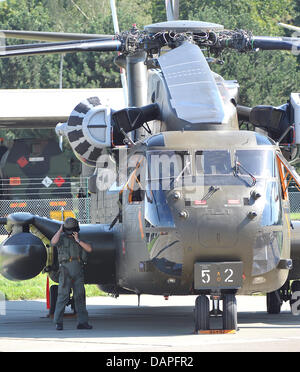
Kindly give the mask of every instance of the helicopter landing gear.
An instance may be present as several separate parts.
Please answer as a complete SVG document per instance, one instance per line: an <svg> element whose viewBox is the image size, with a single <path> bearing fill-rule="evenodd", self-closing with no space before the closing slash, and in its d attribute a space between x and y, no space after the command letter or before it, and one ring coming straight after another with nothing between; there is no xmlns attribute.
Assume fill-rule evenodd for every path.
<svg viewBox="0 0 300 372"><path fill-rule="evenodd" d="M238 329L237 324L237 305L236 298L235 294L230 293L228 294L211 294L212 308L209 312L209 300L207 296L203 294L198 296L195 303L195 333L224 333L230 331L235 331ZM222 315L222 329L212 330L210 328L210 321L211 317L217 317ZM220 303L221 299L223 303L223 311L220 310Z"/></svg>
<svg viewBox="0 0 300 372"><path fill-rule="evenodd" d="M267 294L266 299L267 297L267 312L270 314L279 314L281 311L281 307L283 303L289 301L291 309L292 315L300 315L300 280L295 280L290 284L289 279L281 288L273 292Z"/></svg>
<svg viewBox="0 0 300 372"><path fill-rule="evenodd" d="M267 312L270 314L278 314L280 313L283 302L289 301L291 297L291 291L290 282L288 279L283 286L277 290L273 291L274 292L267 293L266 297L267 303Z"/></svg>
<svg viewBox="0 0 300 372"><path fill-rule="evenodd" d="M267 302L267 312L270 314L279 314L281 310L281 308L283 301L280 295L280 290L276 290L276 291L269 293L267 293L267 298L266 296Z"/></svg>
<svg viewBox="0 0 300 372"><path fill-rule="evenodd" d="M226 330L237 330L237 305L236 296L233 294L227 294L224 296L223 303L223 329Z"/></svg>
<svg viewBox="0 0 300 372"><path fill-rule="evenodd" d="M201 295L197 297L195 307L195 330L196 332L205 330L205 331L210 329L210 325L209 327L210 321L209 304L209 300L206 295Z"/></svg>

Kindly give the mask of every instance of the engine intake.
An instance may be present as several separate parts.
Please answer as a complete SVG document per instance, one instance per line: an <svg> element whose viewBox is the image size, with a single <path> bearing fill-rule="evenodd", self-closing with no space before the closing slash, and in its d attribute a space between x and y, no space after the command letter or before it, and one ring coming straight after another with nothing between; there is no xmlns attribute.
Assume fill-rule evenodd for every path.
<svg viewBox="0 0 300 372"><path fill-rule="evenodd" d="M111 110L109 107L101 105L100 99L97 97L92 97L83 101L75 107L70 116L67 123L58 124L56 128L56 133L59 135L65 135L68 139L72 149L77 157L84 163L91 166L95 166L98 158L101 155L104 148L111 147L112 140L111 135L112 128L111 123Z"/></svg>

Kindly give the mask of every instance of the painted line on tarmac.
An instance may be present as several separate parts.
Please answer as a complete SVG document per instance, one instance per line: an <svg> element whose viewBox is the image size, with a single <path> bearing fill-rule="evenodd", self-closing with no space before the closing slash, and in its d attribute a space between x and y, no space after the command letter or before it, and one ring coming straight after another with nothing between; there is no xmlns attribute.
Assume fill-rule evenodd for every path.
<svg viewBox="0 0 300 372"><path fill-rule="evenodd" d="M226 340L224 339L220 339L218 336L218 339L212 340L205 340L205 345L210 345L231 344L238 344L243 343L247 344L248 343L259 343L280 342L287 342L295 340L300 340L300 336L293 336L289 337L268 338L261 339L263 338L255 339L235 339L235 340L231 338ZM204 335L202 336L209 337L215 337L212 335L213 336L208 335ZM226 335L223 337L227 337ZM299 348L300 350L300 346L299 344ZM237 336L232 336L235 337Z"/></svg>

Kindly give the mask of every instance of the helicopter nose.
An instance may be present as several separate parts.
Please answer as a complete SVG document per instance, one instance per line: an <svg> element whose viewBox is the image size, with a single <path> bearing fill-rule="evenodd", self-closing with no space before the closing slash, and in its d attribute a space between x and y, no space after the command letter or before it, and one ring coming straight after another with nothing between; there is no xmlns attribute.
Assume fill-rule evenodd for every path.
<svg viewBox="0 0 300 372"><path fill-rule="evenodd" d="M220 190L207 200L197 200L196 193L192 200L185 198L172 198L174 208L176 224L182 238L182 242L187 252L194 252L193 258L196 260L210 260L222 257L223 260L241 259L245 255L248 248L252 247L257 227L258 216L252 219L247 214L247 210L245 210L242 198L228 199L229 192L225 193Z"/></svg>
<svg viewBox="0 0 300 372"><path fill-rule="evenodd" d="M237 226L239 224L235 223L235 216L228 213L228 210L221 210L217 211L213 210L207 210L204 215L196 212L195 214L197 221L196 223L197 227L198 241L200 245L206 248L215 247L222 249L228 247L234 247L238 243L239 237L239 232Z"/></svg>

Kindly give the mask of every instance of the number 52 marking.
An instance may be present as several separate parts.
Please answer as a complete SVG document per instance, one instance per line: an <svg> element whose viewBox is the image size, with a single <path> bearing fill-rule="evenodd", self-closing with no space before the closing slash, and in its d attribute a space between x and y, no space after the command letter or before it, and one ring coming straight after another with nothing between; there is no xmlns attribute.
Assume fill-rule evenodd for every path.
<svg viewBox="0 0 300 372"><path fill-rule="evenodd" d="M201 276L202 282L206 284L210 282L211 278L211 275L210 270L206 269L201 271ZM232 277L234 272L233 271L233 270L228 268L228 269L225 270L224 273L226 276L227 277L223 280L227 283L232 283L233 281Z"/></svg>

